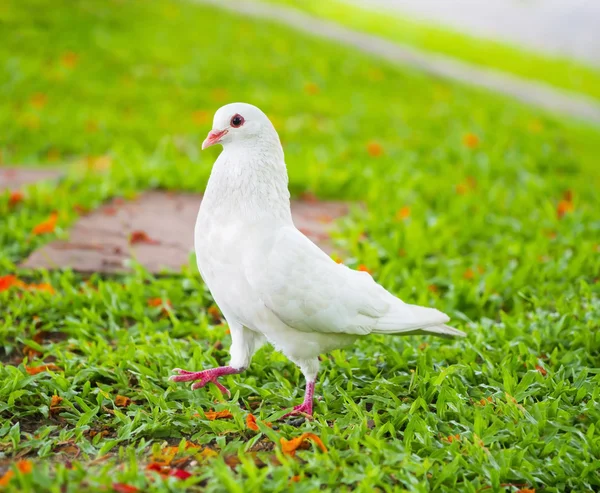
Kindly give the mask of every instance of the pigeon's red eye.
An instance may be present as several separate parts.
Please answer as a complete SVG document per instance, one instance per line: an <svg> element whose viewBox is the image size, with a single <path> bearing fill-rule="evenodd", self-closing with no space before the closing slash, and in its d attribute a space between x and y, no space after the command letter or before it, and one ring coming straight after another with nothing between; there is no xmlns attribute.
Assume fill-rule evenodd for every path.
<svg viewBox="0 0 600 493"><path fill-rule="evenodd" d="M230 125L235 128L238 128L242 126L244 122L244 118L240 115L238 113L231 118Z"/></svg>

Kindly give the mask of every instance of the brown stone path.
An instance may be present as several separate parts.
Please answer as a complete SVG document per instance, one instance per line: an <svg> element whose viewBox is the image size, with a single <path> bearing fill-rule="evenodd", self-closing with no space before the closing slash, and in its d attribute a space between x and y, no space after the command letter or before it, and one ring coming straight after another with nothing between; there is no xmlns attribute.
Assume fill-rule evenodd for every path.
<svg viewBox="0 0 600 493"><path fill-rule="evenodd" d="M32 167L10 167L0 166L0 193L4 190L16 190L26 185L41 181L49 180L58 178L64 173L60 168Z"/></svg>
<svg viewBox="0 0 600 493"><path fill-rule="evenodd" d="M152 191L141 194L136 200L128 201L118 198L80 219L71 230L69 240L59 240L49 243L33 253L21 266L25 268L46 268L50 269L69 267L77 271L87 273L97 272L114 273L128 271L127 261L134 258L151 272L178 271L189 262L189 257L193 250L193 233L195 221L202 195ZM292 212L296 226L314 241L327 251L331 251L332 247L328 233L332 221L348 213L349 206L344 202L310 201L292 201Z"/></svg>

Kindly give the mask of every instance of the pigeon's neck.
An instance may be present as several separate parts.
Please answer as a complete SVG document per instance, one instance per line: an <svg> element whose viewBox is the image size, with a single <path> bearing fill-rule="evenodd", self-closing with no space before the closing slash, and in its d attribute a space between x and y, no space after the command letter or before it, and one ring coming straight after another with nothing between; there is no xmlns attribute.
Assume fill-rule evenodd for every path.
<svg viewBox="0 0 600 493"><path fill-rule="evenodd" d="M267 220L285 224L291 223L290 200L287 172L282 148L277 137L276 141L268 141L253 145L227 145L213 166L203 203L211 213L223 219L240 219L247 223Z"/></svg>

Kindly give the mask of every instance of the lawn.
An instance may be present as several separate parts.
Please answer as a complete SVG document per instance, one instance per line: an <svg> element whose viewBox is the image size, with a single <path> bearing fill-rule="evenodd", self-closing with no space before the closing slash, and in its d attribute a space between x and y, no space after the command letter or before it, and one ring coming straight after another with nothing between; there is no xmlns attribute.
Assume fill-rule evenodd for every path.
<svg viewBox="0 0 600 493"><path fill-rule="evenodd" d="M58 183L28 186L20 203L7 193L0 195L0 277L16 273L24 285L0 288L0 476L7 492L328 491L594 491L600 489L600 197L600 130L536 111L507 99L392 66L273 24L250 20L197 4L172 1L9 0L0 6L0 151L3 164L67 165L68 175ZM349 349L323 356L313 422L279 421L285 410L302 401L304 381L297 367L269 348L260 350L248 372L224 379L233 396L225 399L214 387L197 391L166 381L173 367L204 369L227 362L230 338L193 264L176 275L153 276L136 265L130 275L84 277L68 270L26 271L16 267L33 250L56 237L65 237L78 215L116 196L131 197L149 188L202 191L219 149L199 152L216 108L230 101L248 101L264 109L279 130L285 148L292 192L363 202L342 225L335 238L347 266L365 265L379 282L406 301L432 305L451 314L456 327L468 333L466 340L368 337ZM281 442L299 437L311 432L322 440L326 453L315 443L291 456ZM55 232L35 235L32 231L56 211ZM257 417L257 431L248 426L249 413Z"/></svg>
<svg viewBox="0 0 600 493"><path fill-rule="evenodd" d="M449 56L477 65L506 72L571 91L582 93L600 99L600 68L586 65L585 63L560 56L554 56L526 50L519 47L491 39L483 39L451 29L452 28L405 17L398 13L383 12L354 5L346 1L334 0L307 0L303 1L289 0L261 0L296 8L312 15L337 22L354 29L379 36L420 49Z"/></svg>

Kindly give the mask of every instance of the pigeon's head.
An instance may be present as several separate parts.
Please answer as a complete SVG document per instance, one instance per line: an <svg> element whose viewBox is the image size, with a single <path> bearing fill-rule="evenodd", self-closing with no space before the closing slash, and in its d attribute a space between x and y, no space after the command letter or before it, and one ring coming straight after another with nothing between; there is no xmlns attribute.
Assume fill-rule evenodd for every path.
<svg viewBox="0 0 600 493"><path fill-rule="evenodd" d="M221 144L225 146L232 143L241 143L245 141L257 139L264 134L272 134L274 129L271 123L265 114L258 108L252 105L245 103L232 103L219 108L215 114L213 121L213 128L208 134L202 145L203 150L215 144Z"/></svg>

